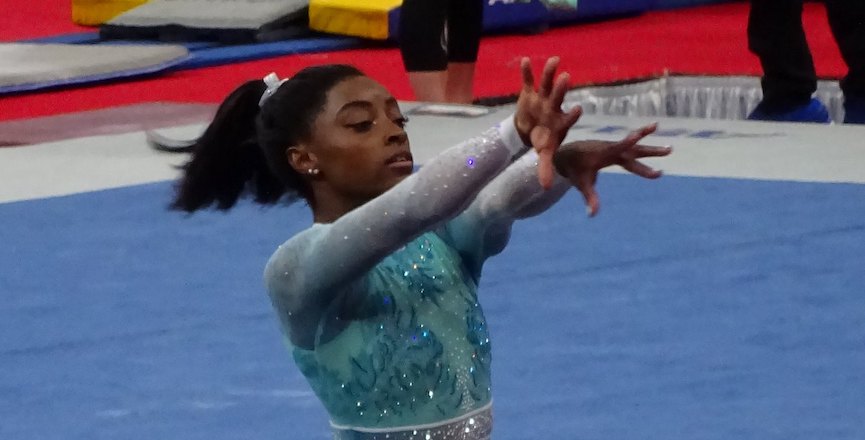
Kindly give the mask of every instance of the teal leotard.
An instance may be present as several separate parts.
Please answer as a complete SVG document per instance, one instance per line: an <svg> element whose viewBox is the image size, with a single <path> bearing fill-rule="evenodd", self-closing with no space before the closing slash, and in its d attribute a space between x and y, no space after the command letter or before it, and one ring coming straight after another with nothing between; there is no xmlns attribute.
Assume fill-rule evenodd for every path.
<svg viewBox="0 0 865 440"><path fill-rule="evenodd" d="M490 340L484 315L476 294L483 262L506 246L513 220L536 214L558 200L569 186L560 178L552 190L542 191L536 180L536 154L525 152L510 118L482 136L448 150L389 191L330 224L316 224L289 240L274 253L265 271L266 284L295 361L328 412L337 432L408 432L455 422L463 416L488 411L491 401L490 374ZM476 423L473 417L463 422L467 428Z"/></svg>

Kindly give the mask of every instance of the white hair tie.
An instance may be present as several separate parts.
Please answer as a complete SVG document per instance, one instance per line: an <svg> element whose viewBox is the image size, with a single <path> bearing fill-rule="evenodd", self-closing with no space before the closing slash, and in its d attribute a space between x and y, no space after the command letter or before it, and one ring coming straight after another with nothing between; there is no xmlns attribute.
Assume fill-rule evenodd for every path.
<svg viewBox="0 0 865 440"><path fill-rule="evenodd" d="M287 79L279 79L276 73L271 73L266 76L262 79L267 87L262 96L259 102L260 107L264 105L265 101L275 94L281 85L287 81Z"/></svg>

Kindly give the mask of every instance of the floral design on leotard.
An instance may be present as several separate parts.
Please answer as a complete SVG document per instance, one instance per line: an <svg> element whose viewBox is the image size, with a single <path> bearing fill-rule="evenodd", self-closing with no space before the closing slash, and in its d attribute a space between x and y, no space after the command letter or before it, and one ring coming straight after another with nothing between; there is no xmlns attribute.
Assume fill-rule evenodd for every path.
<svg viewBox="0 0 865 440"><path fill-rule="evenodd" d="M340 325L341 331L326 340L319 340L314 351L295 349L295 360L327 408L334 422L341 425L371 427L390 427L422 424L455 417L484 405L490 401L490 352L486 321L477 300L475 280L466 271L457 252L433 232L423 235L385 259L356 284L348 295L363 295L362 301L344 301L349 305L323 320L323 326ZM320 334L334 334L325 328Z"/></svg>

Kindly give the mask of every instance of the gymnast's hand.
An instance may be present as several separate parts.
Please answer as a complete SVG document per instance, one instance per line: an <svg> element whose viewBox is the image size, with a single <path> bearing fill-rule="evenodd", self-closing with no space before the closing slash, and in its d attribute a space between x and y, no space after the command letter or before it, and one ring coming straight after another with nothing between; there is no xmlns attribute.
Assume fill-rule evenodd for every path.
<svg viewBox="0 0 865 440"><path fill-rule="evenodd" d="M569 179L574 186L581 192L585 200L589 216L595 216L599 209L599 200L595 187L599 170L612 165L619 165L629 172L648 179L655 179L661 177L662 172L646 165L637 159L647 157L667 156L672 152L672 147L658 147L648 146L637 144L644 138L657 130L657 124L651 124L632 132L625 138L618 142L591 140L574 142L562 145L556 152L554 159L556 170L563 176Z"/></svg>
<svg viewBox="0 0 865 440"><path fill-rule="evenodd" d="M529 58L521 59L521 69L523 86L517 104L515 119L515 125L525 145L531 144L539 154L538 175L540 184L546 189L551 188L554 176L553 155L567 135L569 129L577 122L583 110L578 106L565 113L561 108L568 85L569 76L566 72L554 77L560 60L556 57L548 59L542 73L539 89L535 90L534 79Z"/></svg>

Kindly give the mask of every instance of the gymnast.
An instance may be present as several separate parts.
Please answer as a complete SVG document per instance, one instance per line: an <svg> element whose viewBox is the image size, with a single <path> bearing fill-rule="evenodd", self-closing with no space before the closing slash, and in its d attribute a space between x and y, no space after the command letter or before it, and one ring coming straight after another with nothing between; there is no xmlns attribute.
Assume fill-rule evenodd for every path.
<svg viewBox="0 0 865 440"><path fill-rule="evenodd" d="M618 142L582 141L561 145L582 109L561 110L569 76L558 72L558 58L549 58L536 85L528 58L521 61L522 88L514 114L481 135L445 151L416 172L405 128L407 121L394 97L381 85L349 65L312 66L281 82L271 73L266 79L247 82L229 95L202 136L195 142L172 207L190 212L211 207L226 210L247 194L261 205L303 199L312 209L313 225L284 242L273 254L264 271L265 285L295 363L329 414L335 439L489 439L492 426L489 334L477 291L484 261L506 248L514 221L542 213L574 186L582 193L591 216L600 208L595 182L600 170L616 164L641 177L656 178L662 174L638 160L643 157L668 155L671 149L638 144L657 127L645 125Z"/></svg>

